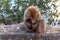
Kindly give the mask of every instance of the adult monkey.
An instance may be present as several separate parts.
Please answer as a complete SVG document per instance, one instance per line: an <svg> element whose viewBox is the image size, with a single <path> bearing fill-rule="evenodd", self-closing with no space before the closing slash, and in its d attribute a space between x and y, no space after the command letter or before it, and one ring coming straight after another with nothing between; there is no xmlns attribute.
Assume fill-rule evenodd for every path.
<svg viewBox="0 0 60 40"><path fill-rule="evenodd" d="M43 34L41 33L44 33L46 29L46 25L43 19L42 18L39 8L38 8L35 6L30 6L25 10L24 15L24 23L26 27L28 32L35 32L35 37L38 38Z"/></svg>

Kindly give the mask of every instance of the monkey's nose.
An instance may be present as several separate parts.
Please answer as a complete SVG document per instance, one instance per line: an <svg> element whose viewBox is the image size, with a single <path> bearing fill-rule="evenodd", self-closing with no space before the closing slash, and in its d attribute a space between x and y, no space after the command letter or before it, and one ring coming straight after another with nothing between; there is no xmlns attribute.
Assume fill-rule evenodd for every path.
<svg viewBox="0 0 60 40"><path fill-rule="evenodd" d="M35 20L32 20L32 23L35 23Z"/></svg>

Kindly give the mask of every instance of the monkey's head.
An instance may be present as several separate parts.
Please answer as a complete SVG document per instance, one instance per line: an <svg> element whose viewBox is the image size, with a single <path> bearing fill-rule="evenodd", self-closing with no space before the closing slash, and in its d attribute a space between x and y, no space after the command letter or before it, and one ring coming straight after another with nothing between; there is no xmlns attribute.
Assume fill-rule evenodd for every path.
<svg viewBox="0 0 60 40"><path fill-rule="evenodd" d="M29 6L26 10L26 11L28 15L26 16L30 15L29 16L28 20L29 18L31 22L34 23L38 20L41 19L41 14L39 8L38 8L35 6Z"/></svg>

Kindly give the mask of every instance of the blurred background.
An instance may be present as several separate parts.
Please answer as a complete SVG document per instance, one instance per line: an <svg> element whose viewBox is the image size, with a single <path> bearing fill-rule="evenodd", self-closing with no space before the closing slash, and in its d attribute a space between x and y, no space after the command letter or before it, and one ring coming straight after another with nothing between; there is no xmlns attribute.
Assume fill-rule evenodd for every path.
<svg viewBox="0 0 60 40"><path fill-rule="evenodd" d="M59 25L60 23L60 0L0 0L0 25L3 24L7 25L20 23L21 22L23 21L23 15L26 8L31 5L35 5L38 6L41 12L43 18L48 25Z"/></svg>

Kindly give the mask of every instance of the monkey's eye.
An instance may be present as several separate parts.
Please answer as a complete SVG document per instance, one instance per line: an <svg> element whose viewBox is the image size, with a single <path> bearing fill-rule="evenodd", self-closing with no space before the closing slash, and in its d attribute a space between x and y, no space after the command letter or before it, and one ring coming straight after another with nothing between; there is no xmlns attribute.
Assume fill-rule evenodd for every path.
<svg viewBox="0 0 60 40"><path fill-rule="evenodd" d="M28 20L30 20L29 18Z"/></svg>
<svg viewBox="0 0 60 40"><path fill-rule="evenodd" d="M30 19L27 19L26 22L30 22Z"/></svg>

